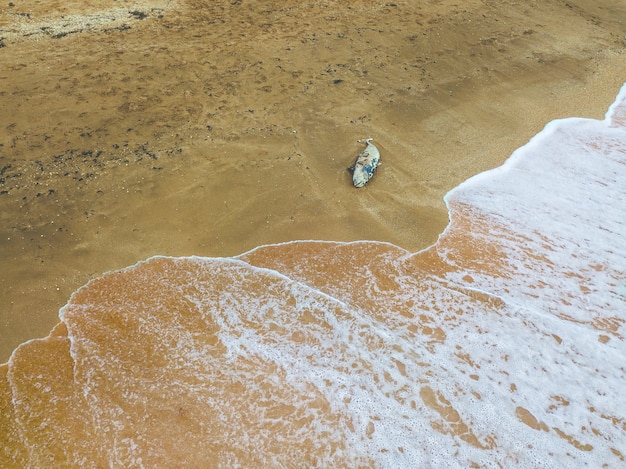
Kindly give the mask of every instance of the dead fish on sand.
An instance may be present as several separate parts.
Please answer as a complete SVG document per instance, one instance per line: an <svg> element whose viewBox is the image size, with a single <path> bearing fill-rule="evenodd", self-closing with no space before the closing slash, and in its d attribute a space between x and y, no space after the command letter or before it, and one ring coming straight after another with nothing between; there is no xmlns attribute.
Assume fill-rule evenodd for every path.
<svg viewBox="0 0 626 469"><path fill-rule="evenodd" d="M357 157L353 166L349 167L348 169L353 175L353 183L356 188L363 187L372 177L380 162L380 153L376 146L370 143L373 139L369 138L364 140L359 140L359 142L364 142L367 146Z"/></svg>

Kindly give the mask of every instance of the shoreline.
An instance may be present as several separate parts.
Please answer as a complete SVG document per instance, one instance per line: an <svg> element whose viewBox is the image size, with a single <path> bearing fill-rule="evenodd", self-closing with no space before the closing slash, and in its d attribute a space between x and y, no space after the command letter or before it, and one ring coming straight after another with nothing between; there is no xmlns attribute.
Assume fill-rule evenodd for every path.
<svg viewBox="0 0 626 469"><path fill-rule="evenodd" d="M332 4L325 9L288 4L269 13L251 6L214 5L212 11L192 12L201 2L187 2L139 20L131 11L151 13L157 2L142 2L129 9L128 29L86 32L14 43L7 39L1 51L8 66L2 77L7 113L0 118L0 150L2 225L0 252L4 268L0 280L5 296L0 302L0 362L23 340L48 335L71 293L91 279L155 255L235 256L261 245L306 238L334 241L378 240L413 251L431 246L448 224L443 195L470 177L501 164L552 120L564 117L602 118L625 80L626 54L609 17L597 19L596 2L578 2L579 11L566 13L553 6L530 14L507 2L497 8L472 3L464 10L448 5L425 7L375 7L360 1L377 15L365 21L355 10ZM381 151L383 165L365 189L352 189L346 168L362 148L355 140L372 136ZM0 30L10 21L6 8L0 11ZM90 2L90 6L106 10L107 0ZM255 38L253 42L239 40L245 34Z"/></svg>

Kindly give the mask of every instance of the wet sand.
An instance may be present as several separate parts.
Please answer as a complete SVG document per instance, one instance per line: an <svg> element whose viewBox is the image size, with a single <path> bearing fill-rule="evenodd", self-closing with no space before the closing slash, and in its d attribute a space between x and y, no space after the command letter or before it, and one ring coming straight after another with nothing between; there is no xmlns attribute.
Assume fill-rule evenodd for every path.
<svg viewBox="0 0 626 469"><path fill-rule="evenodd" d="M156 254L174 255L232 256L262 244L298 239L385 240L411 251L433 244L448 222L443 195L471 175L499 165L552 119L571 116L601 118L623 82L626 8L617 1L523 2L369 2L359 1L322 3L233 1L140 1L122 4L107 0L83 2L11 2L0 6L0 217L0 363L21 341L46 335L58 321L57 311L76 289L94 277ZM356 139L373 137L384 162L367 188L355 190L345 169L363 147Z"/></svg>

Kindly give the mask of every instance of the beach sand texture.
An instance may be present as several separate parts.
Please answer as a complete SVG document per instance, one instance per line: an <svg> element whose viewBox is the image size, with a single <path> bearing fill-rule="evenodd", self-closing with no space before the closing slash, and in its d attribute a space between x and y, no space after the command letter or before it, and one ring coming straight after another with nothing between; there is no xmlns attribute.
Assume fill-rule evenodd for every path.
<svg viewBox="0 0 626 469"><path fill-rule="evenodd" d="M60 312L61 321L46 339L32 340L18 347L0 371L0 465L4 467L393 467L500 468L620 467L625 462L626 430L623 412L626 306L626 250L623 242L626 163L626 84L603 120L572 118L553 121L499 167L473 177L445 195L451 222L434 246L416 253L378 241L337 242L299 241L261 246L234 258L158 256L97 278L75 292Z"/></svg>
<svg viewBox="0 0 626 469"><path fill-rule="evenodd" d="M501 163L551 119L568 116L601 117L625 78L624 31L626 8L621 1L550 1L386 2L352 1L302 2L288 1L117 1L45 2L17 0L0 5L0 290L0 361L5 361L16 346L29 338L45 336L58 320L57 312L72 292L92 278L156 254L230 256L263 244L300 239L388 241L412 251L431 245L449 222L442 195L469 177ZM355 140L372 136L382 155L383 164L367 188L355 190L345 169L363 147Z"/></svg>

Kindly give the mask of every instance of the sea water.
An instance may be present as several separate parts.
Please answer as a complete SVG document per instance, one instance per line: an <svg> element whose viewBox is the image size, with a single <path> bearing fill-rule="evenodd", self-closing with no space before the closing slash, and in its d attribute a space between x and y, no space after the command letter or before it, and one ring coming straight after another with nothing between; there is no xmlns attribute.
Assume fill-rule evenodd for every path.
<svg viewBox="0 0 626 469"><path fill-rule="evenodd" d="M60 313L61 322L48 337L21 345L0 372L1 429L0 463L2 467L490 467L626 467L626 344L626 86L603 120L568 119L552 122L501 167L474 177L445 196L452 221L434 246L416 254L379 241L347 243L303 241L261 247L235 258L153 258L126 269L104 275L77 291Z"/></svg>

